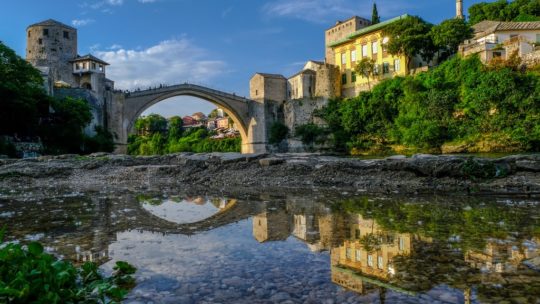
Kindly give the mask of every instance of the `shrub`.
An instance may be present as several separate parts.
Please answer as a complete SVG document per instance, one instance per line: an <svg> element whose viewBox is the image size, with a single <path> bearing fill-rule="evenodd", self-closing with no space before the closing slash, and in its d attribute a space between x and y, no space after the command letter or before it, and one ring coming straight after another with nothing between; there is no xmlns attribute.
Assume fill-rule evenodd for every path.
<svg viewBox="0 0 540 304"><path fill-rule="evenodd" d="M298 126L295 131L295 136L300 137L301 140L303 144L308 145L313 145L314 143L322 141L321 136L326 135L326 131L325 129L314 124L307 124L299 126Z"/></svg>
<svg viewBox="0 0 540 304"><path fill-rule="evenodd" d="M283 124L279 122L274 122L271 126L270 128L269 143L273 145L277 145L283 141L288 136L289 132L289 128Z"/></svg>
<svg viewBox="0 0 540 304"><path fill-rule="evenodd" d="M0 251L0 302L7 303L109 303L122 300L128 292L135 284L135 279L131 276L137 269L125 262L119 261L114 268L115 271L111 277L105 277L99 273L98 265L89 261L77 269L69 262L57 259L53 256L44 252L42 245L36 242L31 242L25 248L19 244L7 243L2 244ZM2 240L5 229L0 232L0 240Z"/></svg>

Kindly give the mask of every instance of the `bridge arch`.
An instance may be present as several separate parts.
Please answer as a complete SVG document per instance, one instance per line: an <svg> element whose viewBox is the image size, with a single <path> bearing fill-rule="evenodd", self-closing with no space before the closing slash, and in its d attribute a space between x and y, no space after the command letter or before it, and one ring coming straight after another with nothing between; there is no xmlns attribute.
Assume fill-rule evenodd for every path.
<svg viewBox="0 0 540 304"><path fill-rule="evenodd" d="M121 111L122 121L113 128L119 139L120 145L126 145L128 136L134 131L134 125L137 118L147 109L156 104L167 99L178 96L190 96L199 98L209 102L223 109L231 118L238 127L242 141L242 153L257 153L266 151L266 127L264 121L264 104L238 96L196 85L188 84L183 84L179 85L171 86L155 89L126 93L124 94L123 107Z"/></svg>

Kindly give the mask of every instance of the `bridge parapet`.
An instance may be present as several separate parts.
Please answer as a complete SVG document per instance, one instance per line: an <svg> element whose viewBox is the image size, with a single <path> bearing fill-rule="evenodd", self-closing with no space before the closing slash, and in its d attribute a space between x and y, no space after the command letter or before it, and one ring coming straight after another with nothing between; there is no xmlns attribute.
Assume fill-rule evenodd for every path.
<svg viewBox="0 0 540 304"><path fill-rule="evenodd" d="M132 91L125 93L126 98L139 97L158 94L171 92L188 89L201 91L206 92L210 94L216 95L239 101L248 102L252 100L245 97L239 96L233 93L229 93L200 85L189 83L181 84L166 86L144 90L136 91Z"/></svg>

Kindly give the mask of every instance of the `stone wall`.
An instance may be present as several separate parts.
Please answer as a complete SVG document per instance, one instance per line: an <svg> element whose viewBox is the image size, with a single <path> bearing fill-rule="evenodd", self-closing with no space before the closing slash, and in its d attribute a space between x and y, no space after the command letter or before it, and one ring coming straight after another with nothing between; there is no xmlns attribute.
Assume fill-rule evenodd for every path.
<svg viewBox="0 0 540 304"><path fill-rule="evenodd" d="M537 50L533 52L522 56L522 62L528 67L533 67L539 65L540 65L540 49Z"/></svg>
<svg viewBox="0 0 540 304"><path fill-rule="evenodd" d="M324 64L326 65L321 65L315 70L316 74L315 89L315 96L319 97L332 98L337 97L340 93L340 82L339 69L335 66L328 64Z"/></svg>

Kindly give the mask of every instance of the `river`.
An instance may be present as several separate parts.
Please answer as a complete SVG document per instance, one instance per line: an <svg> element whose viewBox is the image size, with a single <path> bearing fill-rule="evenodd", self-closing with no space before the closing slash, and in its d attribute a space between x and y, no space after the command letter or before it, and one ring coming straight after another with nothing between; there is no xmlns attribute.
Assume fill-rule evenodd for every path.
<svg viewBox="0 0 540 304"><path fill-rule="evenodd" d="M540 299L540 203L533 199L520 199L457 197L354 196L347 193L276 194L268 193L239 197L208 194L190 195L168 191L164 193L102 192L77 193L55 190L48 193L20 193L13 190L0 194L0 224L8 226L9 241L23 242L39 240L49 252L78 263L90 260L99 263L104 273L110 273L116 260L125 260L137 267L137 285L127 297L126 303L505 303L538 303Z"/></svg>

